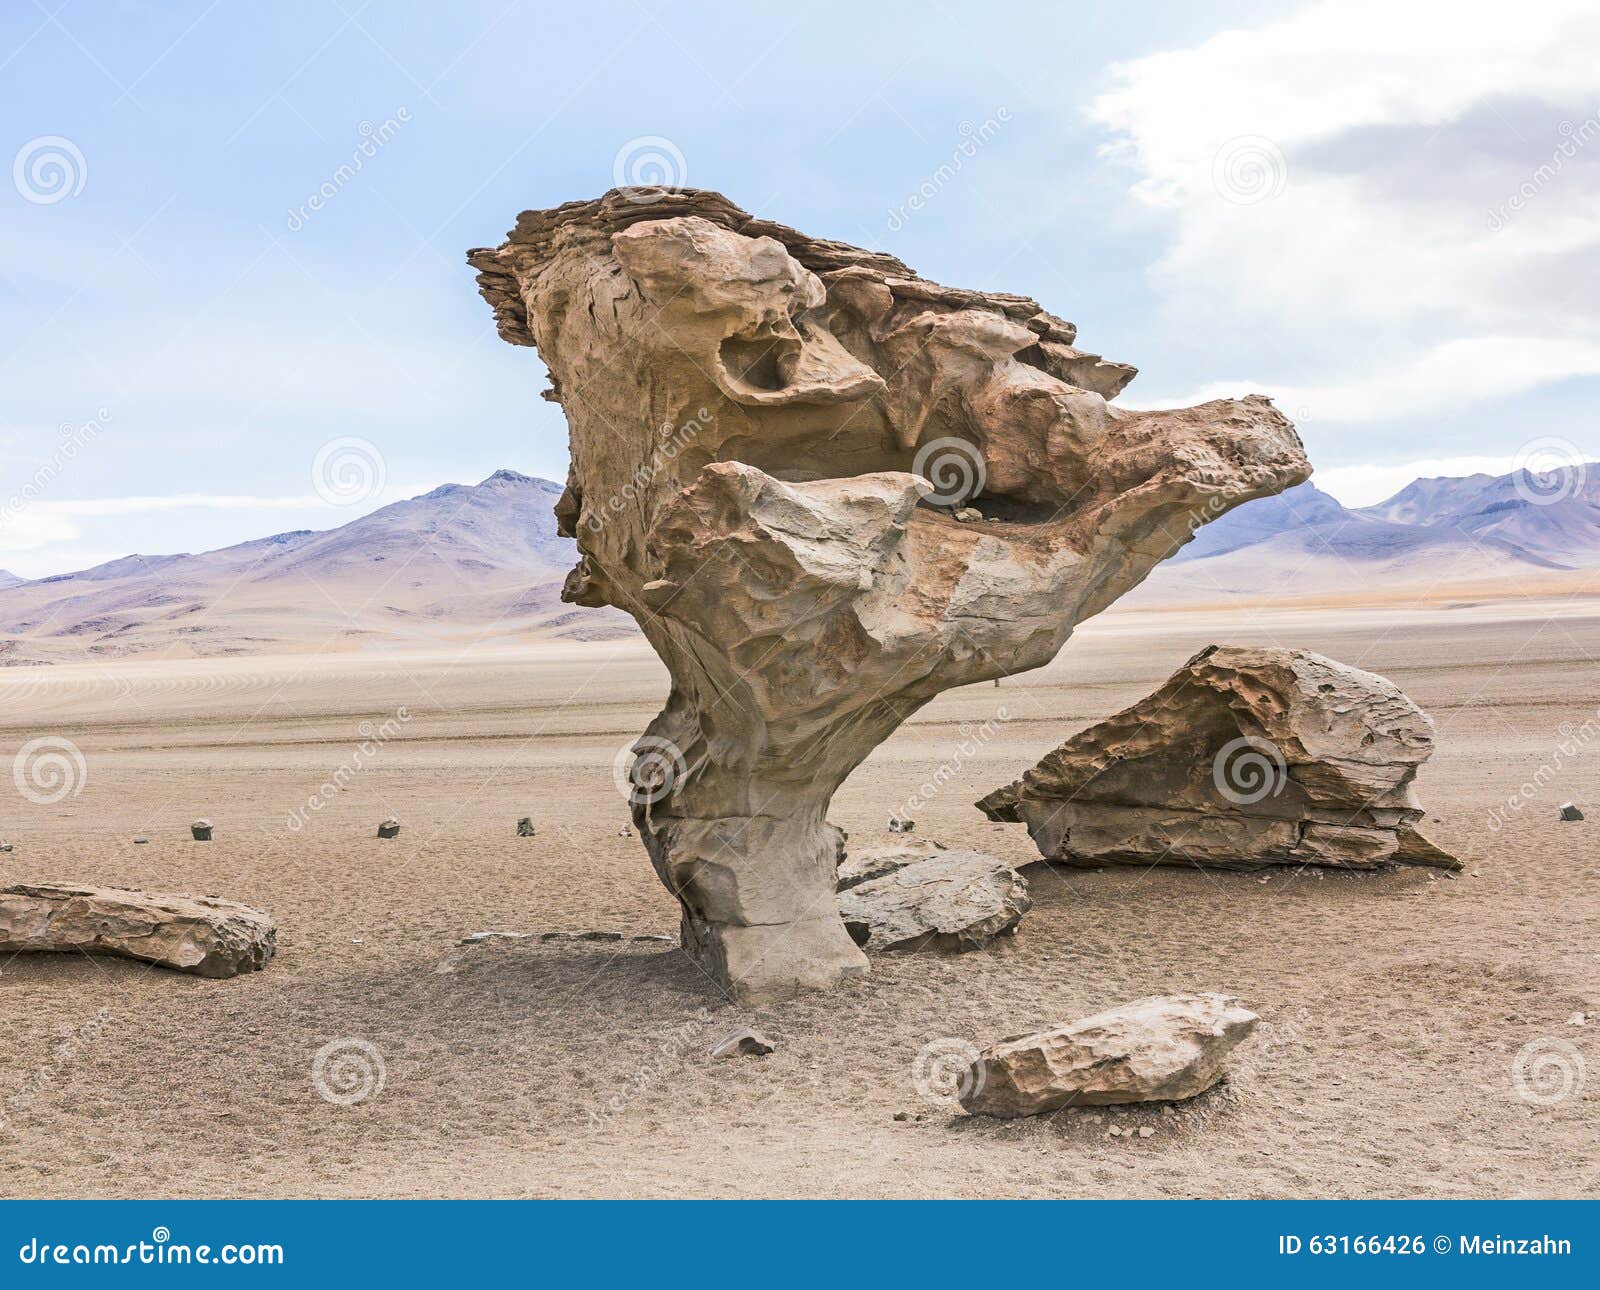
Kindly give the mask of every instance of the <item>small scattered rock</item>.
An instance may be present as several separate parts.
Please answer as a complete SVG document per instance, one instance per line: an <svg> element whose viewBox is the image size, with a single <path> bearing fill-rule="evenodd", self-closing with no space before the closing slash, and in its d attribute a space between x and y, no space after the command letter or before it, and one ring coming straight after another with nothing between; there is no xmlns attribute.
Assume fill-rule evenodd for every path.
<svg viewBox="0 0 1600 1290"><path fill-rule="evenodd" d="M9 853L13 851L13 844L7 841L0 841L0 853Z"/></svg>
<svg viewBox="0 0 1600 1290"><path fill-rule="evenodd" d="M536 836L536 832L534 823L531 817L521 817L517 823L517 837L532 837Z"/></svg>
<svg viewBox="0 0 1600 1290"><path fill-rule="evenodd" d="M972 507L962 507L954 512L954 518L960 522L969 522L980 521L984 519L984 515L979 509Z"/></svg>
<svg viewBox="0 0 1600 1290"><path fill-rule="evenodd" d="M908 1121L910 1117L908 1113L903 1111L899 1111L894 1113L892 1117L893 1121L902 1122Z"/></svg>
<svg viewBox="0 0 1600 1290"><path fill-rule="evenodd" d="M618 830L618 836L625 837L633 837L633 831L630 825L625 824Z"/></svg>
<svg viewBox="0 0 1600 1290"><path fill-rule="evenodd" d="M763 1035L753 1028L745 1027L730 1034L714 1046L710 1051L710 1057L718 1059L748 1055L759 1056L771 1053L775 1050L775 1045Z"/></svg>
<svg viewBox="0 0 1600 1290"><path fill-rule="evenodd" d="M915 821L898 817L890 817L888 824L889 831L893 833L908 834L914 831Z"/></svg>
<svg viewBox="0 0 1600 1290"><path fill-rule="evenodd" d="M1580 1011L1573 1014L1568 1018L1567 1024L1570 1026L1585 1026L1588 1021L1588 1015L1584 1012Z"/></svg>
<svg viewBox="0 0 1600 1290"><path fill-rule="evenodd" d="M377 836L382 839L391 839L398 836L400 829L399 821L393 817L389 817L378 825Z"/></svg>
<svg viewBox="0 0 1600 1290"><path fill-rule="evenodd" d="M1106 1105L1187 1099L1205 1091L1220 1079L1225 1056L1253 1030L1258 1018L1230 997L1215 993L1150 997L1034 1034L1003 1040L985 1049L981 1055L982 1078L970 1081L970 1090L960 1099L967 1112L1007 1118L1053 1111L1070 1104Z"/></svg>
<svg viewBox="0 0 1600 1290"><path fill-rule="evenodd" d="M1581 821L1585 818L1581 810L1572 802L1561 803L1559 810L1559 819L1566 822Z"/></svg>
<svg viewBox="0 0 1600 1290"><path fill-rule="evenodd" d="M1154 1136L1156 1132L1155 1128L1151 1126L1140 1126L1138 1129L1138 1136L1141 1138L1149 1138Z"/></svg>
<svg viewBox="0 0 1600 1290"><path fill-rule="evenodd" d="M142 836L135 836L132 840L133 845L146 845L149 841L148 837Z"/></svg>
<svg viewBox="0 0 1600 1290"><path fill-rule="evenodd" d="M213 837L213 825L208 819L198 819L191 823L191 833L194 841L211 841Z"/></svg>

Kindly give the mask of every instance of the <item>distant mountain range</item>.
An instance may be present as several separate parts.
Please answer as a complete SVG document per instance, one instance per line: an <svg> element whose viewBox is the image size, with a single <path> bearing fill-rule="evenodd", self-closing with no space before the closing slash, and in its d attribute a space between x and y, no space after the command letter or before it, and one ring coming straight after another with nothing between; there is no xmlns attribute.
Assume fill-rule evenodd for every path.
<svg viewBox="0 0 1600 1290"><path fill-rule="evenodd" d="M1600 467L1598 463L1581 479L1532 476L1527 473L1417 479L1383 503L1351 510L1308 482L1277 496L1249 503L1201 528L1193 541L1153 574L1133 603L1285 598L1324 593L1472 586L1549 587L1577 581L1563 577L1600 569Z"/></svg>
<svg viewBox="0 0 1600 1290"><path fill-rule="evenodd" d="M575 543L556 534L553 505L562 488L548 481L501 469L476 486L448 484L327 531L294 531L200 554L129 556L79 572L26 581L0 571L0 666L136 653L204 656L534 639L598 640L630 635L637 629L620 611L563 605L559 586L576 559ZM1350 510L1310 483L1243 506L1200 529L1194 539L1121 603L1129 607L1342 597L1347 600L1423 599L1435 588L1521 595L1543 587L1600 589L1586 574L1600 571L1600 469L1545 503L1550 482L1523 475L1420 479L1378 505Z"/></svg>
<svg viewBox="0 0 1600 1290"><path fill-rule="evenodd" d="M448 484L327 531L292 531L201 554L129 556L84 571L0 586L0 663L38 662L88 654L106 656L156 652L187 656L356 648L367 642L435 643L527 637L593 639L632 633L632 622L613 609L579 609L559 602L561 581L576 559L575 542L557 535L552 505L562 488L551 482L502 469L475 486Z"/></svg>

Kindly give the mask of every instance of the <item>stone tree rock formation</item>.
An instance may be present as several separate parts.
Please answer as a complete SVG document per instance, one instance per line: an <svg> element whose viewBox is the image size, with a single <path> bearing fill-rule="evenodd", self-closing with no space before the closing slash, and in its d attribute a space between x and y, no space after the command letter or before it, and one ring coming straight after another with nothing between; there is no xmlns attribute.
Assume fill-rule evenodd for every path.
<svg viewBox="0 0 1600 1290"><path fill-rule="evenodd" d="M922 279L896 259L756 219L713 192L635 188L520 216L504 245L468 253L504 340L538 348L569 423L572 465L557 517L582 554L563 591L568 601L629 611L671 672L668 703L636 745L628 785L636 823L659 876L681 903L683 947L747 1002L830 986L867 968L840 919L833 888L844 835L824 819L836 787L897 726L940 691L1038 667L1055 656L1076 623L1106 607L1217 514L1305 479L1310 471L1294 428L1262 397L1142 414L1109 405L1135 371L1075 348L1076 329L1023 296L953 289Z"/></svg>
<svg viewBox="0 0 1600 1290"><path fill-rule="evenodd" d="M1044 858L1067 865L1160 864L1252 869L1272 864L1312 864L1367 869L1406 864L1459 868L1459 862L1423 838L1415 829L1423 814L1413 783L1419 767L1434 752L1433 723L1408 697L1383 678L1304 650L1211 646L1194 657L1148 698L1069 739L1016 782L985 797L976 804L992 819L1024 822Z"/></svg>

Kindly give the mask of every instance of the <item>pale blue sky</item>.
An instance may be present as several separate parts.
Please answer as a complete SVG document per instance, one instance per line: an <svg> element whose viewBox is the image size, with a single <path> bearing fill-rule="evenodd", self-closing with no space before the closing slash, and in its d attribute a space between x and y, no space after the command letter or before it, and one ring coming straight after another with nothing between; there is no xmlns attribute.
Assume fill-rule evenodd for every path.
<svg viewBox="0 0 1600 1290"><path fill-rule="evenodd" d="M1250 387L1273 393L1301 428L1326 485L1353 502L1372 501L1421 461L1464 470L1510 463L1530 440L1554 438L1595 456L1600 327L1593 305L1600 238L1600 33L1590 5L1548 0L1518 6L1342 3L1085 4L1028 10L955 4L543 4L510 2L11 0L0 15L0 154L14 165L0 207L0 567L35 577L130 553L204 549L292 527L328 528L390 499L509 467L559 480L565 473L565 430L534 354L498 342L462 253L500 240L518 211L601 194L630 140L667 139L688 185L719 189L750 210L812 232L889 250L941 282L1024 292L1079 324L1083 345L1142 368L1122 402L1139 407ZM312 487L319 448L351 435L378 445L385 487L351 506L329 505ZM943 180L934 177L976 133L986 137ZM96 422L67 455L60 429ZM336 177L367 140L359 171Z"/></svg>

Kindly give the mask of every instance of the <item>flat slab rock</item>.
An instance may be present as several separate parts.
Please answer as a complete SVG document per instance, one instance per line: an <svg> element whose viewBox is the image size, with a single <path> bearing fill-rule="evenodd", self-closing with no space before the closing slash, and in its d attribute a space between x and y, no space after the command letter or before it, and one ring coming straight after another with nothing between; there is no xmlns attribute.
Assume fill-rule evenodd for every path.
<svg viewBox="0 0 1600 1290"><path fill-rule="evenodd" d="M1010 1118L1047 1112L1074 1105L1107 1105L1189 1099L1211 1088L1223 1074L1224 1059L1253 1029L1259 1019L1228 995L1207 993L1149 997L1045 1031L999 1041L981 1052L981 1074L966 1080L962 1104L969 1113Z"/></svg>
<svg viewBox="0 0 1600 1290"><path fill-rule="evenodd" d="M1024 822L1044 859L1066 865L1189 865L1250 870L1272 865L1306 865L1361 869L1411 865L1459 868L1461 864L1416 831L1423 814L1412 781L1434 749L1432 721L1386 679L1304 650L1213 646L1190 659L1155 694L1066 740L1015 783L991 793L976 804L993 820Z"/></svg>
<svg viewBox="0 0 1600 1290"><path fill-rule="evenodd" d="M837 869L837 889L843 891L896 871L912 863L947 853L947 849L942 844L926 838L907 839L879 847L871 847L849 852Z"/></svg>
<svg viewBox="0 0 1600 1290"><path fill-rule="evenodd" d="M275 924L268 915L234 902L186 895L150 893L136 890L49 884L10 886L0 890L0 953L77 951L138 959L207 978L224 978L262 969L275 952Z"/></svg>
<svg viewBox="0 0 1600 1290"><path fill-rule="evenodd" d="M986 947L998 936L1013 933L1031 904L1026 880L998 858L974 851L944 850L930 857L900 863L886 874L854 884L839 893L840 910L848 932L858 945L873 951L906 950L974 950Z"/></svg>

